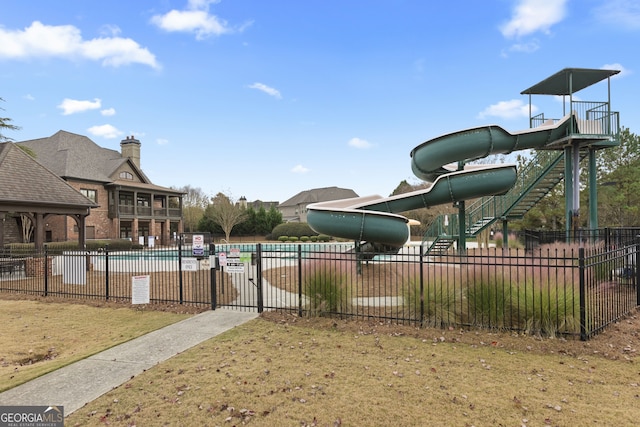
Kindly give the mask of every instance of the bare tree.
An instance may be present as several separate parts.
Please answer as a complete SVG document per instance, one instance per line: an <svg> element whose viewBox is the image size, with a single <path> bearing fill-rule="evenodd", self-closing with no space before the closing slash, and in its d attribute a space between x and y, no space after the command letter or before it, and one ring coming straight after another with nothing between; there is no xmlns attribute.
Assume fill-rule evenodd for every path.
<svg viewBox="0 0 640 427"><path fill-rule="evenodd" d="M33 224L30 218L25 214L20 214L21 226L22 235L23 243L30 243L31 239L34 229Z"/></svg>
<svg viewBox="0 0 640 427"><path fill-rule="evenodd" d="M212 203L208 206L205 212L205 216L220 226L225 234L226 241L229 241L230 235L233 227L243 222L247 217L246 209L238 204L232 202L232 200L226 195L220 192L212 199Z"/></svg>
<svg viewBox="0 0 640 427"><path fill-rule="evenodd" d="M206 208L208 206L209 198L200 187L193 187L187 185L176 190L180 191L184 193L183 200L183 214L185 230L191 232L196 231L198 223L203 216Z"/></svg>

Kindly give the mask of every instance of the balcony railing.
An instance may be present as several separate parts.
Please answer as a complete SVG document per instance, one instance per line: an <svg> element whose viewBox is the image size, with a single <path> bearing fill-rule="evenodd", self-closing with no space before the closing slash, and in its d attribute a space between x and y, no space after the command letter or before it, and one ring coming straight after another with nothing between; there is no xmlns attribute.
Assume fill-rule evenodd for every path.
<svg viewBox="0 0 640 427"><path fill-rule="evenodd" d="M605 102L577 101L571 101L571 110L575 115L576 119L576 123L572 124L578 127L571 130L571 134L579 134L609 136L617 136L619 133L619 113L611 111L609 103ZM553 118L545 117L544 112L530 118L530 124L531 128L540 126L550 121L557 122L560 118Z"/></svg>
<svg viewBox="0 0 640 427"><path fill-rule="evenodd" d="M116 206L112 204L109 208L109 213L110 217L131 217L164 218L181 218L181 208L153 208L144 206L120 205Z"/></svg>

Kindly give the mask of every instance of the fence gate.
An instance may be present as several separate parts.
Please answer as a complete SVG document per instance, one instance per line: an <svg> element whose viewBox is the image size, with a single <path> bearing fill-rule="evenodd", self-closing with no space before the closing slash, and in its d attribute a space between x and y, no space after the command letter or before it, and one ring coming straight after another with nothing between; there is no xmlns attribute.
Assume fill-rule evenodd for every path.
<svg viewBox="0 0 640 427"><path fill-rule="evenodd" d="M263 311L264 307L262 296L262 266L260 262L260 244L225 244L215 245L211 244L210 248L211 258L211 283L212 307L226 307L251 310Z"/></svg>

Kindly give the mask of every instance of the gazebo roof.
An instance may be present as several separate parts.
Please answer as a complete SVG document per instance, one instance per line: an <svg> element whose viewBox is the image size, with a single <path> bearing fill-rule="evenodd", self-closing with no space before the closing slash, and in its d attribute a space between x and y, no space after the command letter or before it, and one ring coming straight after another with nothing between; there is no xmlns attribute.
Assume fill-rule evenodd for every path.
<svg viewBox="0 0 640 427"><path fill-rule="evenodd" d="M10 142L0 143L0 202L0 211L10 211L20 208L31 207L30 211L60 212L65 211L70 214L82 212L87 213L90 208L99 206L81 194L53 172L44 167L29 155Z"/></svg>

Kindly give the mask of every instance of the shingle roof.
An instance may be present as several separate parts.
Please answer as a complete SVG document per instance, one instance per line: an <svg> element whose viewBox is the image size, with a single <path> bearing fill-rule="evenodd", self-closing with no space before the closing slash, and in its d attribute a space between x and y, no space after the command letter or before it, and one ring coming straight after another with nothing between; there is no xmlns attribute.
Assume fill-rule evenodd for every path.
<svg viewBox="0 0 640 427"><path fill-rule="evenodd" d="M46 205L84 207L98 207L95 203L81 194L53 172L47 169L26 153L11 143L0 143L0 203L13 204L11 203Z"/></svg>
<svg viewBox="0 0 640 427"><path fill-rule="evenodd" d="M128 161L120 152L99 146L88 137L61 130L49 137L23 141L17 143L28 147L36 153L36 160L59 176L65 178L70 178L107 183L113 181L111 177L120 166ZM143 181L149 183L150 181L141 170L138 170Z"/></svg>
<svg viewBox="0 0 640 427"><path fill-rule="evenodd" d="M359 197L353 190L341 188L333 186L334 187L328 187L302 191L279 205L279 207L294 206L313 203L335 200L341 199Z"/></svg>
<svg viewBox="0 0 640 427"><path fill-rule="evenodd" d="M124 180L116 180L104 186L108 188L115 186L117 187L128 188L145 189L149 191L161 191L165 193L179 195L185 194L183 191L175 189L164 187L149 183L143 183L135 182Z"/></svg>

